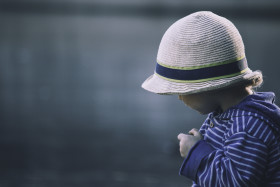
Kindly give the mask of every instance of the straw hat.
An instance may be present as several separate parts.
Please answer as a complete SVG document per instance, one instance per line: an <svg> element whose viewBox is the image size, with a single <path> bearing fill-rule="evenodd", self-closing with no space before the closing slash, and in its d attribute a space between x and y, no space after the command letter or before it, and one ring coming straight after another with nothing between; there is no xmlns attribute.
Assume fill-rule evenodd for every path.
<svg viewBox="0 0 280 187"><path fill-rule="evenodd" d="M262 77L261 73L257 71L253 72L248 67L245 55L244 45L240 35L234 24L225 18L208 11L201 11L189 15L179 20L169 27L165 33L161 41L158 52L156 68L154 74L147 79L142 85L145 90L159 94L188 94L201 92L221 88L242 82Z"/></svg>

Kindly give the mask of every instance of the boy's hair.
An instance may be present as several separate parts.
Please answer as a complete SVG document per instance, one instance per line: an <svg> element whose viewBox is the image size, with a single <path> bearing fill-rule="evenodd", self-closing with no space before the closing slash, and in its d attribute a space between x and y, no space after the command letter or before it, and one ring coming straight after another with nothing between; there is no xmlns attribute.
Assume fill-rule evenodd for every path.
<svg viewBox="0 0 280 187"><path fill-rule="evenodd" d="M191 94L228 87L234 85L240 85L244 84L249 86L256 87L262 83L262 73L259 71L251 71L248 66L245 54L244 44L240 35L234 24L225 18L208 11L201 11L189 15L177 21L167 29L161 41L158 52L155 73L146 80L142 85L143 88L149 91L160 94Z"/></svg>
<svg viewBox="0 0 280 187"><path fill-rule="evenodd" d="M263 83L263 77L261 71L257 71L260 73L260 76L254 77L253 79L245 80L246 87L247 86L251 86L252 88L256 88L261 86Z"/></svg>

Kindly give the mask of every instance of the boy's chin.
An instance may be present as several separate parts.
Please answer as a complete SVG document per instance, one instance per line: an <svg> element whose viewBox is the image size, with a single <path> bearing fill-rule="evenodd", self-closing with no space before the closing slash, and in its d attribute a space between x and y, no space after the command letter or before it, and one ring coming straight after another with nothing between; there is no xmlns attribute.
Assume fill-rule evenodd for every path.
<svg viewBox="0 0 280 187"><path fill-rule="evenodd" d="M199 110L195 109L197 112L203 115L206 115L212 112L212 111L203 110Z"/></svg>
<svg viewBox="0 0 280 187"><path fill-rule="evenodd" d="M199 108L191 107L189 105L190 108L194 110L203 115L206 115L214 111L215 110L213 110L210 108L201 108L203 107Z"/></svg>
<svg viewBox="0 0 280 187"><path fill-rule="evenodd" d="M208 114L212 112L204 112L198 111L199 113L203 115L207 115Z"/></svg>

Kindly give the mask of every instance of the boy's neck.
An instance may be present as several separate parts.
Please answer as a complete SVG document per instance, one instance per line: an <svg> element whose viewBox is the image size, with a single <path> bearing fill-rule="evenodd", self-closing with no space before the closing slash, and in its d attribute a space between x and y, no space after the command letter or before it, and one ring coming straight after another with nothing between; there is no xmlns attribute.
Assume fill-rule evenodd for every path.
<svg viewBox="0 0 280 187"><path fill-rule="evenodd" d="M223 112L227 110L229 108L238 104L246 97L253 94L252 88L250 87L232 87L234 88L224 90L220 92L216 95L218 97L216 97Z"/></svg>

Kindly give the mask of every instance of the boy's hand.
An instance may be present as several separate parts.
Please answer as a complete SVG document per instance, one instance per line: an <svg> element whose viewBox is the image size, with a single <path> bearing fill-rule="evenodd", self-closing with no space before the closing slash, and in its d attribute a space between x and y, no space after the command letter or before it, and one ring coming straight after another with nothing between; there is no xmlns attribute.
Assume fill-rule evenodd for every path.
<svg viewBox="0 0 280 187"><path fill-rule="evenodd" d="M180 149L180 153L183 158L185 158L188 154L190 150L197 142L203 138L202 136L197 129L193 128L190 132L189 130L189 135L181 133L178 136L179 143Z"/></svg>

